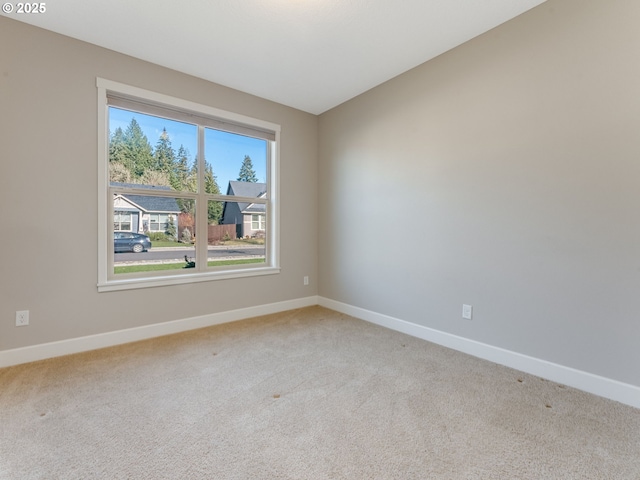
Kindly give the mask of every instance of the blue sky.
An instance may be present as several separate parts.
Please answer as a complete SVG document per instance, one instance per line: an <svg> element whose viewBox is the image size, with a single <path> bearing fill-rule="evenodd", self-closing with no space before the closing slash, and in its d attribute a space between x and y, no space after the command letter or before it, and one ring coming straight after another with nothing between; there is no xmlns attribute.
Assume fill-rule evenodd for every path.
<svg viewBox="0 0 640 480"><path fill-rule="evenodd" d="M245 155L249 155L259 182L266 183L266 166L267 141L209 129L205 129L205 160L212 165L221 193L226 193L228 181L237 179ZM181 144L189 151L189 164L191 165L197 151L197 127L193 125L143 114L117 108L109 107L109 129L112 134L119 126L125 132L133 117L137 121L154 149L164 127L166 129L173 148L177 152Z"/></svg>

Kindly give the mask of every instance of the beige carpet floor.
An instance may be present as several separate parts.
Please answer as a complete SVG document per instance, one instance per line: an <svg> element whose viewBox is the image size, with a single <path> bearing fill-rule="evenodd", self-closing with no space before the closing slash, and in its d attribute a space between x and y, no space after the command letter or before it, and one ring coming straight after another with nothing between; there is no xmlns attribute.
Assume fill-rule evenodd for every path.
<svg viewBox="0 0 640 480"><path fill-rule="evenodd" d="M499 366L319 307L312 307L101 350L0 369L0 480L11 479L547 479L640 479L640 410Z"/></svg>

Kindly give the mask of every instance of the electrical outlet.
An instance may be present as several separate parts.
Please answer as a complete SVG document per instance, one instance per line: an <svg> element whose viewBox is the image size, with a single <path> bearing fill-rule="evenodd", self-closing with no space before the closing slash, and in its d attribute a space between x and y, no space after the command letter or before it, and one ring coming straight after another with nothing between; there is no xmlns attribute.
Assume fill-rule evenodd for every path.
<svg viewBox="0 0 640 480"><path fill-rule="evenodd" d="M23 311L16 311L16 326L25 326L29 325L29 312L30 311L27 310Z"/></svg>
<svg viewBox="0 0 640 480"><path fill-rule="evenodd" d="M309 284L309 278L308 276L304 276L303 279L303 284L306 286L310 285Z"/></svg>
<svg viewBox="0 0 640 480"><path fill-rule="evenodd" d="M470 305L463 304L462 309L462 318L470 320L472 319L472 311L473 307Z"/></svg>

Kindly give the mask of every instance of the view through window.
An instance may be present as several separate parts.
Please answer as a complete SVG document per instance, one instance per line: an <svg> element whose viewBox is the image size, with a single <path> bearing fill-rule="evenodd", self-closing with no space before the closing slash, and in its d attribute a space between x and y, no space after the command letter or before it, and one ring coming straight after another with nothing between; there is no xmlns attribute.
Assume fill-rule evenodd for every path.
<svg viewBox="0 0 640 480"><path fill-rule="evenodd" d="M158 276L239 271L253 267L269 266L271 175L270 162L273 151L273 134L203 116L107 94L108 164L108 236L113 239L108 245L108 278L144 278Z"/></svg>

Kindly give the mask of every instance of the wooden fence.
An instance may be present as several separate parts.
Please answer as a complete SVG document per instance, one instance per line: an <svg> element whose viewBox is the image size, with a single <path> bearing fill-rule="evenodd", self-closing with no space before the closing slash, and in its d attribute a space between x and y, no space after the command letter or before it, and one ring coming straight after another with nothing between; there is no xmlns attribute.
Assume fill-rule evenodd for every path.
<svg viewBox="0 0 640 480"><path fill-rule="evenodd" d="M237 225L233 224L228 224L224 225L208 225L208 244L216 244L222 242L220 241L237 239ZM178 230L178 238L184 239L183 233L186 228L191 232L192 239L195 239L197 234L197 229L195 225L179 225Z"/></svg>
<svg viewBox="0 0 640 480"><path fill-rule="evenodd" d="M223 240L231 240L237 238L236 233L236 224L228 224L224 225L208 225L208 243L213 244L218 243Z"/></svg>

